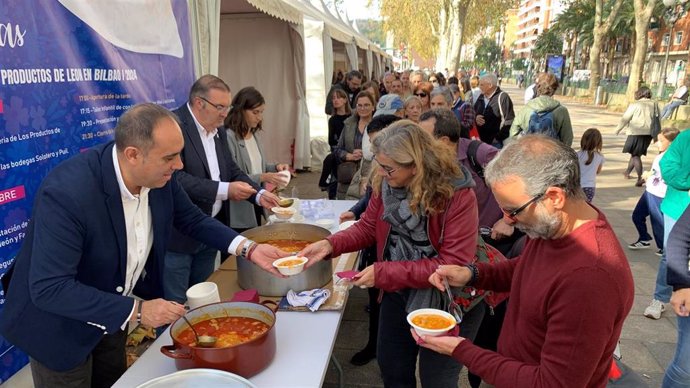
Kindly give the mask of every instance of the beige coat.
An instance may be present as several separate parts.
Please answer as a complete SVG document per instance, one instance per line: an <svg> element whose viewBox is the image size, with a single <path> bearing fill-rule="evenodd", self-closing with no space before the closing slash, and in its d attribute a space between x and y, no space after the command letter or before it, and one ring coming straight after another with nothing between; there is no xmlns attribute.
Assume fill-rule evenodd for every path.
<svg viewBox="0 0 690 388"><path fill-rule="evenodd" d="M651 125L656 102L646 98L643 98L629 105L627 109L621 118L620 122L617 127L615 133L619 134L623 129L627 127L626 132L627 135L651 135Z"/></svg>

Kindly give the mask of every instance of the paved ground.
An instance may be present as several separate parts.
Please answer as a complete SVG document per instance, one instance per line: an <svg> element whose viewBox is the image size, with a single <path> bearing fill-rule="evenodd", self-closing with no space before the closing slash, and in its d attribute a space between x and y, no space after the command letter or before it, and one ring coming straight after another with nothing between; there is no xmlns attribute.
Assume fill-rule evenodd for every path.
<svg viewBox="0 0 690 388"><path fill-rule="evenodd" d="M633 251L626 249L635 280L635 304L624 325L621 340L623 360L635 370L648 378L649 387L659 387L666 366L673 356L676 340L676 320L672 311L668 311L657 321L645 318L642 314L652 295L659 258L651 250ZM593 126L599 128L604 136L604 153L606 161L602 174L598 177L597 190L594 203L603 210L612 224L623 246L636 240L637 235L630 219L631 212L643 190L634 186L634 180L623 180L622 173L628 158L621 151L626 136L615 136L613 132L621 113L610 113L603 109L568 101L563 102L569 109L575 132L574 146L579 147L579 138L585 129ZM355 367L349 363L350 357L365 345L367 337L366 293L356 288L351 294L333 353L343 367L345 387L382 387L377 364L372 362L362 367ZM318 173L301 173L293 182L298 186L302 197L309 198L322 198L323 194L317 187ZM505 85L504 89L510 94L518 111L523 104L522 91L511 85ZM326 376L324 387L337 387L337 371L332 364ZM655 147L651 145L649 155L642 160L647 169L657 152ZM461 377L460 387L467 387L465 379Z"/></svg>

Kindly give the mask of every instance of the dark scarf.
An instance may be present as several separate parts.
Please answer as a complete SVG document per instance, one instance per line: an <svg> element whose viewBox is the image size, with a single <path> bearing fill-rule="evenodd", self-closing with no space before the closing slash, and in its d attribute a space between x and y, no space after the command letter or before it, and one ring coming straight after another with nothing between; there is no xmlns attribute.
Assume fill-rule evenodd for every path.
<svg viewBox="0 0 690 388"><path fill-rule="evenodd" d="M391 225L391 230L384 254L385 261L415 261L438 256L436 251L429 240L427 228L427 218L424 209L420 207L417 213L413 213L409 205L409 194L406 188L391 188L384 179L382 183L383 219ZM410 312L420 308L443 308L444 302L439 291L429 285L429 288L421 289L406 289L401 292L407 297L406 311Z"/></svg>

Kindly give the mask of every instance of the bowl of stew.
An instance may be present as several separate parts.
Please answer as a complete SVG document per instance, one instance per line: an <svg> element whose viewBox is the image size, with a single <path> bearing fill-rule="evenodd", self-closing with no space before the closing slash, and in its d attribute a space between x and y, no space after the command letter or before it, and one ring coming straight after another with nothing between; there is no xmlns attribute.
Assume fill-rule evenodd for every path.
<svg viewBox="0 0 690 388"><path fill-rule="evenodd" d="M282 274L288 276L296 275L302 272L306 263L308 262L308 258L301 256L288 256L274 261L273 266Z"/></svg>
<svg viewBox="0 0 690 388"><path fill-rule="evenodd" d="M178 370L194 368L206 368L217 369L235 373L246 378L251 377L267 367L275 356L276 344L274 327L276 318L274 311L263 304L248 302L220 302L199 307L186 313L185 317L190 321L199 335L209 335L218 338L213 348L204 348L196 344L196 338L182 317L170 325L170 332L174 344L161 347L161 353L174 359Z"/></svg>
<svg viewBox="0 0 690 388"><path fill-rule="evenodd" d="M444 334L455 327L457 323L454 317L447 312L439 309L424 308L410 312L407 316L407 320L408 322L419 336L439 336Z"/></svg>

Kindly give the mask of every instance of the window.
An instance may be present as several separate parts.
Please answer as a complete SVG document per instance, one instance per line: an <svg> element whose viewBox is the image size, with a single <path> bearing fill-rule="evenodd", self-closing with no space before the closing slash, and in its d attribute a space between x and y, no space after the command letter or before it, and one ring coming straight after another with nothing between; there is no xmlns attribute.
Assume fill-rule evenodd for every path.
<svg viewBox="0 0 690 388"><path fill-rule="evenodd" d="M681 31L677 32L676 31L674 42L675 45L678 45L682 43L683 37L683 32Z"/></svg>
<svg viewBox="0 0 690 388"><path fill-rule="evenodd" d="M669 44L670 39L670 35L667 33L663 35L662 42L662 46L668 46Z"/></svg>

